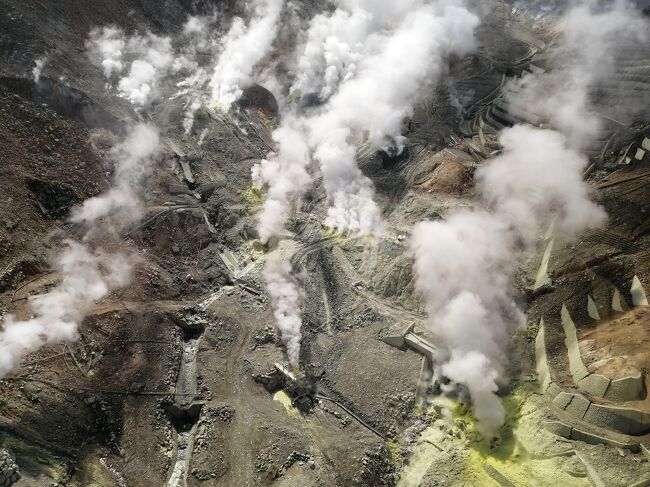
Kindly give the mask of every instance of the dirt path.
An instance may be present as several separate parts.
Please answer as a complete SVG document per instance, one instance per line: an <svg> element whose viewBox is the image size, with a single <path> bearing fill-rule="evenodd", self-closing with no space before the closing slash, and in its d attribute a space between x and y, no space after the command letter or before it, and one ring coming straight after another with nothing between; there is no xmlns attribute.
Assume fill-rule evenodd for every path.
<svg viewBox="0 0 650 487"><path fill-rule="evenodd" d="M252 455L255 439L253 426L256 420L255 414L249 405L257 399L250 393L250 388L245 385L247 374L243 369L243 358L246 345L249 341L251 330L247 325L242 324L239 335L231 348L226 364L226 377L230 378L228 394L222 399L231 404L237 414L230 431L228 444L238 446L229 449L231 467L228 475L231 479L224 485L235 485L243 487L254 487L256 481L253 469L249 467L254 465L255 461ZM239 468L245 465L249 468Z"/></svg>

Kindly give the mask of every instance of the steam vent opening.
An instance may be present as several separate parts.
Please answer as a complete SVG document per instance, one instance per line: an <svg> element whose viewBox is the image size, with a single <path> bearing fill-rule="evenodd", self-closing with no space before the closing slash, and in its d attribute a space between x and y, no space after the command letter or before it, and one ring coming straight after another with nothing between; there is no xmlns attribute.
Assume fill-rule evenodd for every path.
<svg viewBox="0 0 650 487"><path fill-rule="evenodd" d="M239 100L239 105L243 108L254 108L261 111L267 118L275 119L278 114L278 107L277 100L271 92L265 88L259 85L254 85L243 90L243 94Z"/></svg>
<svg viewBox="0 0 650 487"><path fill-rule="evenodd" d="M180 408L177 404L165 404L163 407L170 419L172 424L177 432L186 432L192 429L192 428L198 421L204 404L196 402Z"/></svg>
<svg viewBox="0 0 650 487"><path fill-rule="evenodd" d="M311 487L650 486L650 231L650 20L647 0L493 1L397 0L372 1L230 0L224 2L169 0L80 2L3 0L0 18L0 364L0 487L98 486L163 487Z"/></svg>

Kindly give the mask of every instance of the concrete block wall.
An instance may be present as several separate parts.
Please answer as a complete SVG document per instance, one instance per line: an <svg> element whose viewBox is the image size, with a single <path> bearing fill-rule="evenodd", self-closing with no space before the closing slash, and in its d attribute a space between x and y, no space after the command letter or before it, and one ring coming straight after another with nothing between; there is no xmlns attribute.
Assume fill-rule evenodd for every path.
<svg viewBox="0 0 650 487"><path fill-rule="evenodd" d="M542 393L545 393L551 383L551 377L546 354L545 333L544 323L543 319L540 319L540 325L535 342L536 364L536 369L539 381L541 385Z"/></svg>
<svg viewBox="0 0 650 487"><path fill-rule="evenodd" d="M639 372L617 379L611 379L603 375L590 373L584 364L579 350L576 327L566 306L562 305L561 319L565 334L565 343L568 354L570 371L575 384L582 391L594 397L601 397L613 401L629 401L642 399L645 393L643 375Z"/></svg>
<svg viewBox="0 0 650 487"><path fill-rule="evenodd" d="M542 320L536 339L536 368L542 392L555 408L564 411L574 418L604 429L632 436L644 435L650 432L650 414L636 409L598 404L592 402L583 395L573 392L563 390L553 379L547 359L545 343L545 330Z"/></svg>
<svg viewBox="0 0 650 487"><path fill-rule="evenodd" d="M635 452L641 451L641 445L637 442L627 442L619 441L615 439L578 428L562 421L547 421L543 423L544 428L554 434L565 438L584 442L590 444L605 444L617 448L626 449Z"/></svg>

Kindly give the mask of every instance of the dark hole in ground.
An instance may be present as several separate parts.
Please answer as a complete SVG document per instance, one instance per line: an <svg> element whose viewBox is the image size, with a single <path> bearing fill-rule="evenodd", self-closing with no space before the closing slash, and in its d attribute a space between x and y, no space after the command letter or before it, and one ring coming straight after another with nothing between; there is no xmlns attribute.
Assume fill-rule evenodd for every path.
<svg viewBox="0 0 650 487"><path fill-rule="evenodd" d="M197 423L201 413L203 405L203 402L194 402L188 405L184 405L180 406L173 403L166 403L162 406L169 417L172 424L177 432L183 432L188 431Z"/></svg>
<svg viewBox="0 0 650 487"><path fill-rule="evenodd" d="M268 90L258 85L253 86L245 89L239 101L239 105L243 108L255 108L260 110L267 116L274 119L278 113L278 107L277 102L273 94Z"/></svg>
<svg viewBox="0 0 650 487"><path fill-rule="evenodd" d="M196 313L192 310L177 316L175 322L180 327L183 334L183 339L185 342L198 339L203 334L208 323L201 315Z"/></svg>
<svg viewBox="0 0 650 487"><path fill-rule="evenodd" d="M35 179L28 179L26 182L27 187L34 195L41 206L49 216L55 219L59 219L65 217L73 206L81 202L81 198L69 187Z"/></svg>
<svg viewBox="0 0 650 487"><path fill-rule="evenodd" d="M204 326L198 327L200 326L190 326L192 327L183 328L183 337L184 341L194 340L199 338L203 334L204 330Z"/></svg>
<svg viewBox="0 0 650 487"><path fill-rule="evenodd" d="M380 151L382 167L384 169L390 169L396 166L401 162L409 158L409 151L408 147L404 147L402 151L398 154L396 150L392 150L388 152L384 151Z"/></svg>
<svg viewBox="0 0 650 487"><path fill-rule="evenodd" d="M183 339L185 342L198 339L205 331L206 324L201 321L185 321L185 320L180 323L180 325L183 335Z"/></svg>

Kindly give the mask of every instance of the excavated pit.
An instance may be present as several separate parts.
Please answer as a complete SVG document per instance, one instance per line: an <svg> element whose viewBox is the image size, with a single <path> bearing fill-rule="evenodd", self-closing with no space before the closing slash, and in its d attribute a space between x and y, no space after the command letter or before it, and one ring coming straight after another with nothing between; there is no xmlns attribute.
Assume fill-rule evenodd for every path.
<svg viewBox="0 0 650 487"><path fill-rule="evenodd" d="M172 403L166 403L162 406L169 418L172 425L177 433L185 433L191 430L199 420L204 403L202 402L191 402L193 403L180 405Z"/></svg>
<svg viewBox="0 0 650 487"><path fill-rule="evenodd" d="M175 390L174 401L170 403L165 403L163 407L169 418L175 434L172 461L167 487L186 487L197 431L197 425L205 402L197 400L200 394L197 381L198 377L197 356L201 339L205 331L207 323L204 319L189 310L177 317L176 322L182 332L182 349Z"/></svg>
<svg viewBox="0 0 650 487"><path fill-rule="evenodd" d="M82 198L77 194L73 188L65 185L58 185L51 182L34 179L28 179L26 182L27 187L34 195L44 212L53 219L59 219L67 216L71 208L81 202Z"/></svg>
<svg viewBox="0 0 650 487"><path fill-rule="evenodd" d="M276 118L278 115L278 104L276 99L270 91L259 85L253 85L253 86L246 88L238 102L239 106L243 108L254 108L259 110L270 118Z"/></svg>

